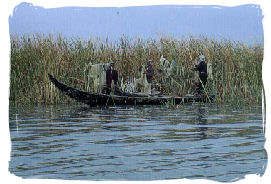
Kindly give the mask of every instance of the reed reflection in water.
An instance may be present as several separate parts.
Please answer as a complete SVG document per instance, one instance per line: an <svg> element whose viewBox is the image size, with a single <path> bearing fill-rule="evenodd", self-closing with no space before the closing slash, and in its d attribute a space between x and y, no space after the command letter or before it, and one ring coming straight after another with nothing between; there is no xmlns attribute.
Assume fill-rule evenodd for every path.
<svg viewBox="0 0 271 184"><path fill-rule="evenodd" d="M89 108L78 105L68 106L64 105L52 106L35 106L27 108L10 107L10 130L12 147L11 158L9 169L11 173L24 178L46 178L92 180L152 180L179 179L183 178L192 179L200 178L226 182L234 181L243 178L248 174L264 174L267 162L267 155L264 147L265 139L262 121L261 107L256 106L238 111L226 106L222 106L199 104L191 104L168 109L164 106L134 106L102 108Z"/></svg>

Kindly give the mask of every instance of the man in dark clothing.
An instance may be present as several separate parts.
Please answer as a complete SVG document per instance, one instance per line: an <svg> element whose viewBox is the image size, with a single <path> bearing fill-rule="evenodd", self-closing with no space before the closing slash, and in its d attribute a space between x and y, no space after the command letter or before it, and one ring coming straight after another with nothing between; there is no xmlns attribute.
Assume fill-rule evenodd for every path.
<svg viewBox="0 0 271 184"><path fill-rule="evenodd" d="M114 68L114 63L112 62L106 72L106 94L110 94L111 90L112 91L111 87L112 85L112 81L114 81L114 84L117 85L118 81L118 73Z"/></svg>
<svg viewBox="0 0 271 184"><path fill-rule="evenodd" d="M154 71L152 66L152 62L150 59L147 63L146 72L145 70L147 82L148 83L147 87L147 91L146 91L148 95L152 94L152 81L154 73Z"/></svg>
<svg viewBox="0 0 271 184"><path fill-rule="evenodd" d="M149 60L147 64L146 73L147 82L151 84L152 82L153 77L154 73L154 72L151 62L153 61Z"/></svg>
<svg viewBox="0 0 271 184"><path fill-rule="evenodd" d="M200 55L200 62L197 66L196 64L194 68L195 71L199 71L199 76L200 80L197 86L197 94L199 94L199 95L203 93L205 87L207 82L207 76L208 78L207 71L207 65L205 61L205 57L204 55Z"/></svg>

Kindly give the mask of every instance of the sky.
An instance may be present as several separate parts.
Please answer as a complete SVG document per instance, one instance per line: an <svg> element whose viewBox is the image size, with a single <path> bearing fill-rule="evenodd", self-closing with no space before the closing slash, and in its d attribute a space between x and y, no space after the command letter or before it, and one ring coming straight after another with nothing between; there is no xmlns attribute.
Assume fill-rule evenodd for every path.
<svg viewBox="0 0 271 184"><path fill-rule="evenodd" d="M234 40L249 44L258 43L263 43L263 38L262 11L259 5L244 5L231 7L219 6L172 5L126 7L119 8L115 7L72 7L52 8L48 9L38 6L34 6L28 3L22 3L14 8L13 13L9 18L9 26L10 34L21 35L25 34L29 35L34 34L60 34L66 37L79 37L85 39L96 37L103 39L107 38L112 41L117 40L124 35L130 38L139 37L145 39L151 38L156 39L162 36L171 36L177 39L181 39L190 36L197 36L201 35L213 38L222 38Z"/></svg>

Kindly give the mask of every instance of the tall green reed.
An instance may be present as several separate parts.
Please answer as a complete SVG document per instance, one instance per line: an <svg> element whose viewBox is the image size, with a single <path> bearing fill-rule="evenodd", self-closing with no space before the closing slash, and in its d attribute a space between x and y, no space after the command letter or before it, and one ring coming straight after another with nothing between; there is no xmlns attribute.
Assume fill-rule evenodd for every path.
<svg viewBox="0 0 271 184"><path fill-rule="evenodd" d="M206 89L208 93L216 94L217 103L253 104L254 103L261 104L261 95L263 87L261 75L263 56L263 45L257 45L250 46L237 42L223 39L217 40L204 37L195 37L191 36L185 39L179 40L169 37L163 37L159 40L150 39L146 40L139 38L133 39L123 36L119 41L111 42L107 39L103 41L97 38L85 40L78 38L67 39L59 35L55 36L51 35L38 35L24 36L20 37L11 35L11 50L10 59L11 63L10 80L10 102L15 104L38 103L52 104L66 102L72 102L68 98L61 94L49 81L47 74L50 73L63 82L70 85L84 90L85 86L84 75L84 68L90 61L92 64L101 63L106 63L112 61L116 61L116 66L120 76L126 79L130 76L139 77L139 67L146 65L147 60L152 60L155 71L154 84L158 84L161 77L165 77L160 71L161 69L159 60L162 55L169 61L175 60L178 70L178 75L173 77L174 81L173 83L164 82L160 89L164 94L177 95L182 95L191 94L195 91L196 73L192 70L195 62L200 54L204 54L208 63L212 63L213 79L208 81Z"/></svg>

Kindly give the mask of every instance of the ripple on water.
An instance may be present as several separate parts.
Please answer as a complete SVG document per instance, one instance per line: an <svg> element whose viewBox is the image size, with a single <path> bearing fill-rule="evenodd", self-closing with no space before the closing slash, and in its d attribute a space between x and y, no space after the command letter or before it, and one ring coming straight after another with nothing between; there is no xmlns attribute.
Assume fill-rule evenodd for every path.
<svg viewBox="0 0 271 184"><path fill-rule="evenodd" d="M243 178L247 174L263 174L266 168L267 156L264 146L265 141L262 124L261 107L256 111L242 110L234 111L229 108L207 105L192 104L182 106L176 109L169 109L162 106L117 107L109 108L83 108L79 106L58 106L22 108L10 108L10 131L12 146L11 159L9 167L10 172L25 178L46 178L69 179L98 180L154 180L187 178L192 179L202 178L211 180L228 182Z"/></svg>

